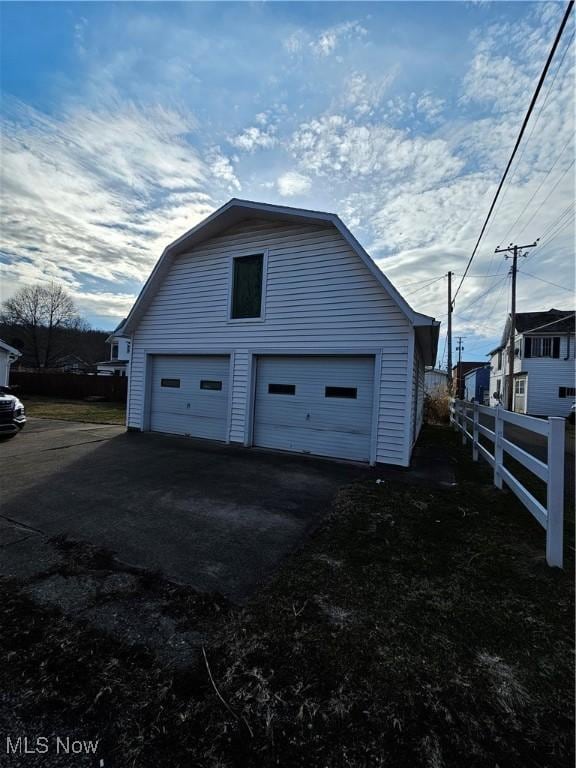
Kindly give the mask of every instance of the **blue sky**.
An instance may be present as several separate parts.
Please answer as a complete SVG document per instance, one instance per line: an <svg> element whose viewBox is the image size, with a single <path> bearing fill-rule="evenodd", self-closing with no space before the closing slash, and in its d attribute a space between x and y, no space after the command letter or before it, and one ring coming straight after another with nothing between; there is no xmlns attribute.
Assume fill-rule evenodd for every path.
<svg viewBox="0 0 576 768"><path fill-rule="evenodd" d="M126 313L164 246L232 196L338 212L415 309L445 319L445 279L425 285L449 270L462 274L565 7L557 3L3 3L2 18L3 249L0 253L2 299L24 284L54 279L65 283L92 326L111 329ZM509 290L504 260L492 256L501 239L527 241L547 233L526 263L519 285L519 311L573 307L573 176L574 53L573 24L565 34L512 179L471 272L456 305L455 332L466 336L465 357L481 359L501 333Z"/></svg>

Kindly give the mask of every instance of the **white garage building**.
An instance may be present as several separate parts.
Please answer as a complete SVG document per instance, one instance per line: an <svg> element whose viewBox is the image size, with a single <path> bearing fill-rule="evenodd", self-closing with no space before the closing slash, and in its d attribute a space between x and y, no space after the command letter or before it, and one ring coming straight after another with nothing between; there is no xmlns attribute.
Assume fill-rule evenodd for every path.
<svg viewBox="0 0 576 768"><path fill-rule="evenodd" d="M373 463L380 462L407 466L422 422L424 366L434 364L440 323L411 309L336 215L233 199L165 249L120 332L131 340L127 425L129 429L160 432Z"/></svg>

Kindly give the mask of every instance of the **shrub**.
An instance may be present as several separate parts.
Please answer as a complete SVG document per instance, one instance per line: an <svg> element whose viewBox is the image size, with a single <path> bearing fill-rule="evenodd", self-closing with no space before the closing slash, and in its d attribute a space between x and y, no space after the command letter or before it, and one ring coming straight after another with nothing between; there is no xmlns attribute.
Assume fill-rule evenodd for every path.
<svg viewBox="0 0 576 768"><path fill-rule="evenodd" d="M427 423L434 424L445 424L449 423L450 413L450 398L447 392L435 391L425 396L425 418Z"/></svg>

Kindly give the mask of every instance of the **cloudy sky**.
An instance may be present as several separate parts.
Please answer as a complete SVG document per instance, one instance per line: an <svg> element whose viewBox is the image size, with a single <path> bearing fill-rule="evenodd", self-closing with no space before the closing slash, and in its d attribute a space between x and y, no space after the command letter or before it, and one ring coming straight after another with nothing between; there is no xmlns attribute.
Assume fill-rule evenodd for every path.
<svg viewBox="0 0 576 768"><path fill-rule="evenodd" d="M110 330L125 315L164 246L232 196L337 212L415 309L446 321L446 270L461 276L508 158L565 7L557 3L346 3L4 3L2 7L2 244L0 254L1 299L25 284L55 279L66 285L93 326ZM456 302L454 332L465 336L465 358L480 359L500 336L509 293L508 262L492 253L500 243L542 241L520 265L518 311L574 307L574 18L566 31L495 216Z"/></svg>

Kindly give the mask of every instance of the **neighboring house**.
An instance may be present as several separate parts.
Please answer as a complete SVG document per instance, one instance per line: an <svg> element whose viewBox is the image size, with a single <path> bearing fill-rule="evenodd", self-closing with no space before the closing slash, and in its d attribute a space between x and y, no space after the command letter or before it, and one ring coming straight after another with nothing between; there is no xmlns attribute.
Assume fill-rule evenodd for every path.
<svg viewBox="0 0 576 768"><path fill-rule="evenodd" d="M568 416L571 405L575 398L575 310L552 310L541 312L517 313L514 340L514 356L513 411L538 416ZM493 395L500 392L502 405L507 406L508 357L511 316L507 320L500 345L490 352L491 377L490 382L491 405L495 405L499 400Z"/></svg>
<svg viewBox="0 0 576 768"><path fill-rule="evenodd" d="M51 369L69 373L84 373L93 370L89 363L77 355L69 354L57 359L51 367Z"/></svg>
<svg viewBox="0 0 576 768"><path fill-rule="evenodd" d="M481 361L473 361L461 362L455 365L452 370L453 376L453 387L454 397L458 399L464 399L465 391L465 375L469 372L475 369L486 365L486 360Z"/></svg>
<svg viewBox="0 0 576 768"><path fill-rule="evenodd" d="M11 364L21 356L21 352L15 348L0 340L0 386L9 386L9 377Z"/></svg>
<svg viewBox="0 0 576 768"><path fill-rule="evenodd" d="M484 364L483 366L474 369L466 373L464 379L464 400L477 402L483 405L489 405L490 397L490 364Z"/></svg>
<svg viewBox="0 0 576 768"><path fill-rule="evenodd" d="M446 394L448 391L448 372L443 370L432 368L425 369L425 376L424 389L426 394L431 395L435 393L439 393Z"/></svg>
<svg viewBox="0 0 576 768"><path fill-rule="evenodd" d="M166 248L120 331L132 340L127 423L129 429L179 434L302 453L407 466L423 419L424 368L436 359L439 323L429 316L417 313L408 305L336 215L233 199Z"/></svg>
<svg viewBox="0 0 576 768"><path fill-rule="evenodd" d="M106 340L110 347L110 359L97 363L97 371L99 375L108 375L127 376L131 352L131 339L116 333L120 327L120 325Z"/></svg>

